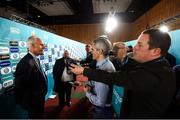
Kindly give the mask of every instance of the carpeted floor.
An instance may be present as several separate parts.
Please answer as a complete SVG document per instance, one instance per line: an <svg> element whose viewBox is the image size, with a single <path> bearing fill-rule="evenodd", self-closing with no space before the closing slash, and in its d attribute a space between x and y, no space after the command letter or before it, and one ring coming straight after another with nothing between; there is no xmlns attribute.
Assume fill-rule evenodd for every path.
<svg viewBox="0 0 180 120"><path fill-rule="evenodd" d="M57 97L53 99L49 98L46 103L45 106L45 118L54 118L58 119L56 118L67 119L73 119L71 118L80 119L80 118L83 119L88 118L88 109L90 106L89 101L88 103L86 99L85 98L85 93L83 91L82 87L78 87L74 90L72 87L71 102L72 102L71 107L66 106L61 110L57 107L58 103L58 99ZM77 80L80 81L85 81L88 79L83 76L77 76Z"/></svg>

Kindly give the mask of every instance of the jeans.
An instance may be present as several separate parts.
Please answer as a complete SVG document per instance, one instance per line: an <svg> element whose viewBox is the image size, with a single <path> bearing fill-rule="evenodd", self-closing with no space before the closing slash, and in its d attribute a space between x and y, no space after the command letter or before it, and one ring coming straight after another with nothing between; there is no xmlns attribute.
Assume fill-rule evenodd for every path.
<svg viewBox="0 0 180 120"><path fill-rule="evenodd" d="M102 118L109 119L113 118L113 111L112 107L104 107L94 106L94 104L91 108L92 117L93 119Z"/></svg>

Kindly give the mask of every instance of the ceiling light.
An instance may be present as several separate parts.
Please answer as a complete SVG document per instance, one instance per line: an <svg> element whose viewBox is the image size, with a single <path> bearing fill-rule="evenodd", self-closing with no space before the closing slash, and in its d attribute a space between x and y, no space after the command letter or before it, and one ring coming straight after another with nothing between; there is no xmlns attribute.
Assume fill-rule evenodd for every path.
<svg viewBox="0 0 180 120"><path fill-rule="evenodd" d="M108 14L108 19L106 21L106 26L105 31L109 33L113 31L117 26L118 23L116 18L115 17L115 11L113 7L113 5L110 9L109 16Z"/></svg>
<svg viewBox="0 0 180 120"><path fill-rule="evenodd" d="M106 28L105 29L107 33L108 31L108 33L113 31L117 26L118 22L117 24L117 20L114 16L110 16L110 18L109 16L106 22Z"/></svg>
<svg viewBox="0 0 180 120"><path fill-rule="evenodd" d="M159 27L160 31L164 32L168 32L169 30L167 26L166 25L162 25L161 27L160 25L160 29Z"/></svg>

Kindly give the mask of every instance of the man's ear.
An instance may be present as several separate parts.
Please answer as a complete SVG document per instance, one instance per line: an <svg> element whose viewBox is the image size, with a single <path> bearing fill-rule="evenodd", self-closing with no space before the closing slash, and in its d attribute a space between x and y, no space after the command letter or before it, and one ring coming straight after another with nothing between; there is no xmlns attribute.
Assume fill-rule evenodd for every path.
<svg viewBox="0 0 180 120"><path fill-rule="evenodd" d="M32 47L36 47L35 46L34 42L33 44L31 44Z"/></svg>
<svg viewBox="0 0 180 120"><path fill-rule="evenodd" d="M104 53L103 49L100 50L102 55L103 53L104 55L103 51Z"/></svg>
<svg viewBox="0 0 180 120"><path fill-rule="evenodd" d="M152 51L152 55L155 56L162 54L161 53L161 49L159 48L154 48Z"/></svg>

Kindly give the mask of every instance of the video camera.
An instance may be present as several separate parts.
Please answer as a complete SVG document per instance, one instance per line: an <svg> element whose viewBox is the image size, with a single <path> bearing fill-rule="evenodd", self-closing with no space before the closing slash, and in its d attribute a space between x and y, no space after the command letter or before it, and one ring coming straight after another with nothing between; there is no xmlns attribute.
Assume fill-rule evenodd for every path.
<svg viewBox="0 0 180 120"><path fill-rule="evenodd" d="M72 67L71 64L77 64L76 61L70 58L66 58L65 61L66 61L65 64L67 68L67 73L70 74L71 74L70 68L68 67Z"/></svg>

